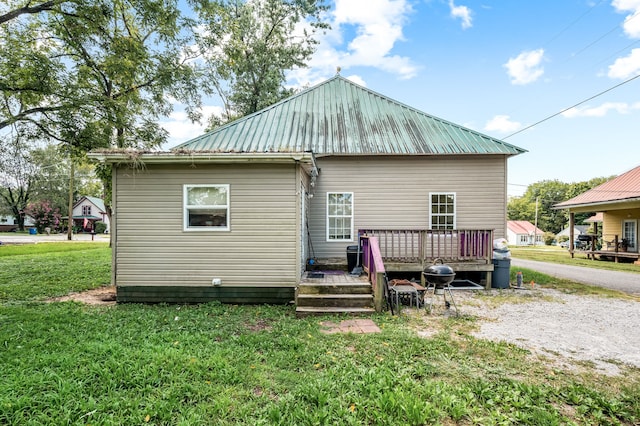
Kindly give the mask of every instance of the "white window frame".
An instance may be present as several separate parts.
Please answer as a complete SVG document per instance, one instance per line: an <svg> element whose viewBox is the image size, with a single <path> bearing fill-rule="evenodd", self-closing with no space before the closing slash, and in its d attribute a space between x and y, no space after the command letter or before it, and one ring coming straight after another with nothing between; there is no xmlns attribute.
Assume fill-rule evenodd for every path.
<svg viewBox="0 0 640 426"><path fill-rule="evenodd" d="M230 231L230 184L183 184L183 231L191 232L192 231L199 232L206 231L211 232ZM224 188L227 194L226 201L226 205L188 205L188 191L192 188ZM226 222L225 226L189 226L189 209L205 209L226 210Z"/></svg>
<svg viewBox="0 0 640 426"><path fill-rule="evenodd" d="M82 205L82 215L85 216L91 216L92 214L92 209L91 205Z"/></svg>
<svg viewBox="0 0 640 426"><path fill-rule="evenodd" d="M326 242L344 242L348 241L350 242L354 241L354 193L345 191L334 191L326 193ZM346 195L350 196L351 202L350 214L348 215L343 214L339 215L330 215L330 197L333 195ZM335 218L349 219L350 223L349 232L349 238L331 238L330 225L331 219Z"/></svg>
<svg viewBox="0 0 640 426"><path fill-rule="evenodd" d="M457 229L457 198L456 193L452 192L429 192L429 229L434 230L434 229L441 230L449 230L449 228L442 228L438 224L438 228L434 228L433 220L435 216L449 216L453 217L452 226L451 230ZM453 213L433 213L433 196L449 196L453 197Z"/></svg>

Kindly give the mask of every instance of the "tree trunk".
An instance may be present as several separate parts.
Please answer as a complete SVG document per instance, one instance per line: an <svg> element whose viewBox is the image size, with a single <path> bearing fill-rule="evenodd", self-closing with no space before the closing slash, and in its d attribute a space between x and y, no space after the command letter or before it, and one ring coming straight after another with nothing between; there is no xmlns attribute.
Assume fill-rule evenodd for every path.
<svg viewBox="0 0 640 426"><path fill-rule="evenodd" d="M74 181L74 163L73 158L70 158L70 171L69 186L68 209L68 222L67 239L72 241L73 227L73 203Z"/></svg>

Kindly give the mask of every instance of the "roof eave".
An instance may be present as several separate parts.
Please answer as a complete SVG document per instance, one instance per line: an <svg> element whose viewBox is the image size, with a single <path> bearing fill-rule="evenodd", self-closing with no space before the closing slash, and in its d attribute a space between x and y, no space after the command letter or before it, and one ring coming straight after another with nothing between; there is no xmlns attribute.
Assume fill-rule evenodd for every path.
<svg viewBox="0 0 640 426"><path fill-rule="evenodd" d="M599 207L603 206L610 205L626 204L634 202L640 202L640 197L634 197L630 198L613 200L606 200L595 202L591 202L572 204L562 205L562 202L552 207L555 209L574 209L592 207Z"/></svg>
<svg viewBox="0 0 640 426"><path fill-rule="evenodd" d="M196 151L166 152L146 152L142 153L129 151L127 152L90 152L87 156L100 162L109 164L142 162L146 164L208 163L235 163L258 162L283 163L298 162L303 163L314 164L314 155L310 152L289 152L267 153L239 153Z"/></svg>

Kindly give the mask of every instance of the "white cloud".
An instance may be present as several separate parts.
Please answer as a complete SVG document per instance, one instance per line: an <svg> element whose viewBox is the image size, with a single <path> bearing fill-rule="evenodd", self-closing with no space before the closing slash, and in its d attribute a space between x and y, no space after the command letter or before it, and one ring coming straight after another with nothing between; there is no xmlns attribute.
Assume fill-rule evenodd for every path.
<svg viewBox="0 0 640 426"><path fill-rule="evenodd" d="M571 109L561 114L566 118L587 117L605 117L610 111L614 111L620 114L628 114L635 110L640 109L640 102L631 104L623 102L606 102L599 106L593 107L586 106L581 108L577 107Z"/></svg>
<svg viewBox="0 0 640 426"><path fill-rule="evenodd" d="M201 123L192 123L184 111L174 111L167 118L159 122L160 126L166 130L169 134L168 143L166 149L187 141L204 133L208 117L214 114L219 115L223 112L223 108L219 106L204 106L201 110L203 118Z"/></svg>
<svg viewBox="0 0 640 426"><path fill-rule="evenodd" d="M324 79L328 73L334 73L338 66L345 70L355 67L362 66L377 68L396 75L402 79L410 79L417 74L418 68L409 57L391 54L395 44L403 40L403 29L412 10L408 0L335 0L335 9L329 13L330 30L323 34L318 34L319 43L316 52L306 68L293 71L287 76L299 84L310 84ZM347 40L348 34L353 34L353 38Z"/></svg>
<svg viewBox="0 0 640 426"><path fill-rule="evenodd" d="M506 68L512 84L519 85L524 85L534 82L544 74L544 68L540 65L544 57L544 48L531 51L524 51L514 58L510 58L504 66Z"/></svg>
<svg viewBox="0 0 640 426"><path fill-rule="evenodd" d="M472 27L472 11L466 6L456 6L453 0L449 0L450 13L453 18L459 18L462 22L462 28L465 29Z"/></svg>
<svg viewBox="0 0 640 426"><path fill-rule="evenodd" d="M488 121L484 126L484 130L489 132L508 133L514 132L522 128L522 124L516 121L511 120L510 116L506 115L497 115Z"/></svg>
<svg viewBox="0 0 640 426"><path fill-rule="evenodd" d="M623 26L625 33L631 38L640 38L640 0L613 0L611 4L618 12L630 13L625 19Z"/></svg>
<svg viewBox="0 0 640 426"><path fill-rule="evenodd" d="M345 78L361 86L366 87L367 85L363 78L361 76L357 75L352 75L345 77Z"/></svg>
<svg viewBox="0 0 640 426"><path fill-rule="evenodd" d="M611 78L626 79L640 73L640 47L632 50L631 52L627 57L618 58L613 64L609 66L608 76Z"/></svg>

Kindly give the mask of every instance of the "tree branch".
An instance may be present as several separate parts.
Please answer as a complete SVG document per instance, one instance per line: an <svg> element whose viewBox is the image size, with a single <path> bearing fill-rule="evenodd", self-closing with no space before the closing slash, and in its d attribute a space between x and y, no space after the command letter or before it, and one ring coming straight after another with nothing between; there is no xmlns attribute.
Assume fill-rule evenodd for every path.
<svg viewBox="0 0 640 426"><path fill-rule="evenodd" d="M66 0L49 0L31 7L27 5L10 11L0 16L0 24L2 24L18 17L24 14L35 14L46 11L51 11L57 5L64 2Z"/></svg>
<svg viewBox="0 0 640 426"><path fill-rule="evenodd" d="M32 108L24 110L17 114L13 115L7 119L1 120L0 123L0 130L13 124L19 121L27 120L30 115L33 114L51 112L63 110L67 107L59 104L58 106L40 107Z"/></svg>

